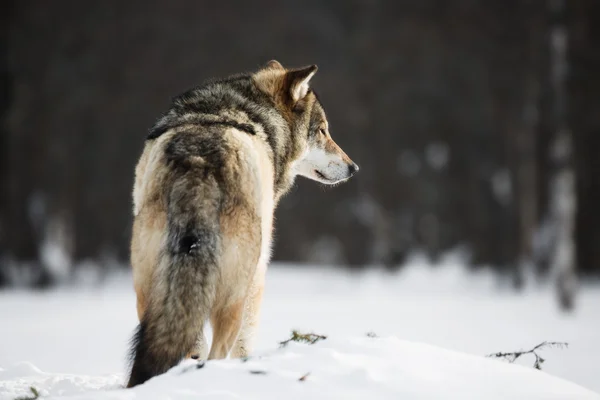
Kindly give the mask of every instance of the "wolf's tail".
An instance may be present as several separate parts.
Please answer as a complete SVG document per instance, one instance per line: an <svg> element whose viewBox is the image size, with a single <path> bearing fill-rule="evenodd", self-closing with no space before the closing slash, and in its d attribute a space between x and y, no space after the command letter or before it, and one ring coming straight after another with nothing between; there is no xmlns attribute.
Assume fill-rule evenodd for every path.
<svg viewBox="0 0 600 400"><path fill-rule="evenodd" d="M131 350L132 368L127 388L143 383L152 377L163 373L181 361L193 348L200 334L214 299L220 241L218 223L211 223L208 218L202 217L211 214L210 205L204 204L205 209L198 209L198 186L190 189L188 185L180 187L174 186L169 199L168 214L168 232L165 245L159 255L159 260L153 278L153 286L149 304L133 337Z"/></svg>

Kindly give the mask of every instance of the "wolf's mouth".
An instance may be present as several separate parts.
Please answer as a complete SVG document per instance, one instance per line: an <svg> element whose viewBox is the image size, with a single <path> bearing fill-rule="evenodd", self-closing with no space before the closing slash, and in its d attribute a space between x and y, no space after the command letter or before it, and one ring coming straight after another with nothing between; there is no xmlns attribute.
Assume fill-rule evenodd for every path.
<svg viewBox="0 0 600 400"><path fill-rule="evenodd" d="M325 180L328 180L321 172L315 169L314 171L318 178Z"/></svg>

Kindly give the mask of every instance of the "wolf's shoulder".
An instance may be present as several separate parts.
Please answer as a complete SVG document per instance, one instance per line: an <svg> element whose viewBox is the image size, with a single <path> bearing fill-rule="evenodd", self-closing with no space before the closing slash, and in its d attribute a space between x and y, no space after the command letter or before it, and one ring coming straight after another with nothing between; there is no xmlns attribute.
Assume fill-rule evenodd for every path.
<svg viewBox="0 0 600 400"><path fill-rule="evenodd" d="M146 139L151 140L156 139L169 130L187 124L194 124L206 126L231 127L253 134L257 133L251 124L252 120L262 119L256 113L257 109L263 109L268 102L264 94L258 90L252 82L251 76L247 74L240 74L226 78L209 81L200 86L192 88L174 97L167 111L161 115L149 132Z"/></svg>

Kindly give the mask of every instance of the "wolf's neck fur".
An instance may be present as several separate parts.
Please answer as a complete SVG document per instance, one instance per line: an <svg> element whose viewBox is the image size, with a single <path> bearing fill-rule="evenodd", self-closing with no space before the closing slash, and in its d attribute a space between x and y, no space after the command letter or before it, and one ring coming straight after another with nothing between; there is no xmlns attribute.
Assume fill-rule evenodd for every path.
<svg viewBox="0 0 600 400"><path fill-rule="evenodd" d="M293 186L294 175L291 169L292 163L297 156L289 124L276 108L272 100L255 86L250 75L238 75L226 79L214 81L188 91L173 99L172 106L157 122L147 135L147 140L155 139L167 131L186 125L197 125L208 126L220 125L237 129L260 138L268 148L274 172L275 203Z"/></svg>

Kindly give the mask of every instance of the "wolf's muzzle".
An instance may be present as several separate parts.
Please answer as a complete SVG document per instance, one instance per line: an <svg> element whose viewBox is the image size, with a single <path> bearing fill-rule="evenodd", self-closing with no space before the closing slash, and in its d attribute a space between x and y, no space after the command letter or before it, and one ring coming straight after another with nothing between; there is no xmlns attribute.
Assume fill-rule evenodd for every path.
<svg viewBox="0 0 600 400"><path fill-rule="evenodd" d="M351 163L353 164L348 165L348 172L349 176L353 176L355 173L359 171L359 166L355 163Z"/></svg>

